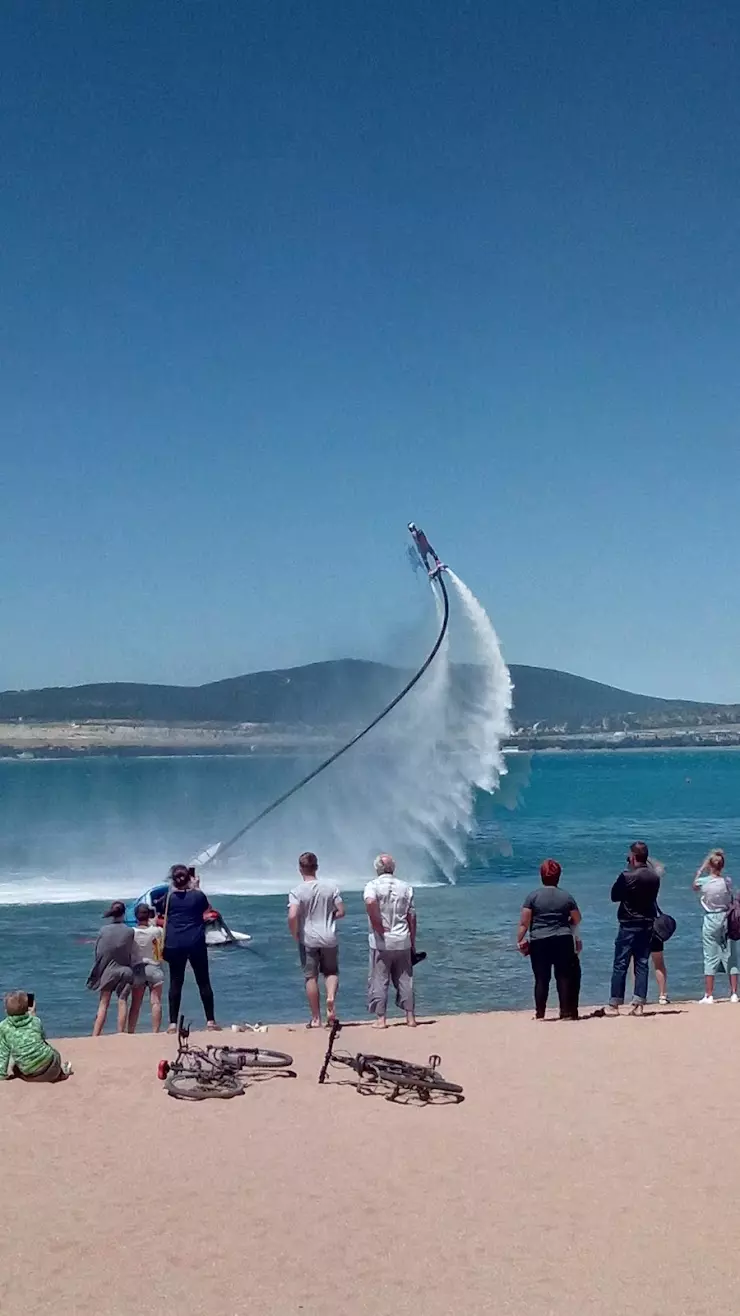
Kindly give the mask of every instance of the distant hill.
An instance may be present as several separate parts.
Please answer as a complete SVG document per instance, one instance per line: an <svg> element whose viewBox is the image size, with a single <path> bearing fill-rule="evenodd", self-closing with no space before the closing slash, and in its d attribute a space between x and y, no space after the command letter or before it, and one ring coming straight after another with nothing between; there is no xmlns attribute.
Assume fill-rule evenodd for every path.
<svg viewBox="0 0 740 1316"><path fill-rule="evenodd" d="M381 664L345 658L283 670L252 673L195 687L130 683L108 683L0 693L0 721L23 720L47 722L98 720L129 720L160 723L207 722L324 726L359 723L394 696L409 674ZM510 669L515 688L515 724L530 727L536 722L575 729L623 719L633 725L662 725L670 723L740 719L740 708L730 706L663 700L628 692L561 671L515 664ZM479 668L458 666L454 678L461 692L470 693L479 677Z"/></svg>

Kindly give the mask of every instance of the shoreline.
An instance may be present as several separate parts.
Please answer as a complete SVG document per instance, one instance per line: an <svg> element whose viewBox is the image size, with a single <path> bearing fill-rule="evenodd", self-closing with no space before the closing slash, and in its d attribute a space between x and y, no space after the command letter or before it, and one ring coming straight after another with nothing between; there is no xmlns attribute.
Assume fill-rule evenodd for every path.
<svg viewBox="0 0 740 1316"><path fill-rule="evenodd" d="M290 738L258 744L233 743L200 745L196 743L164 744L129 743L125 744L83 745L39 743L30 748L27 740L23 746L0 743L0 763L74 762L92 760L118 760L122 759L173 760L180 758L214 759L262 757L299 757L331 752L342 744L340 738L318 737L298 741ZM740 751L740 734L737 739L727 743L718 743L713 740L700 740L690 743L675 744L669 739L637 744L605 743L556 745L548 744L507 744L501 747L505 756L526 758L534 756L554 757L596 754L602 755L661 753L730 753Z"/></svg>
<svg viewBox="0 0 740 1316"><path fill-rule="evenodd" d="M357 728L347 726L321 727L257 724L174 724L99 720L82 722L0 722L0 762L91 759L96 758L141 758L287 756L309 756L330 753L341 747ZM509 737L502 751L508 755L645 752L724 750L740 748L740 725L730 723L719 726L644 728L618 734L584 729L580 732L543 732L536 736L522 730ZM380 740L379 749L392 750L392 741Z"/></svg>
<svg viewBox="0 0 740 1316"><path fill-rule="evenodd" d="M395 1041L399 1034L417 1034L435 1025L452 1021L517 1019L534 1022L534 1004L526 1007L488 1007L484 1009L439 1010L430 1015L418 1015L418 1029L407 1028L401 1014L390 1014L387 1030L375 1029L371 1016L341 1019L342 1031L349 1030L351 1034L368 1029L381 1038L391 1034ZM272 1046L269 1040L251 1041L286 1032L292 1034L307 1031L306 1011L296 1019L272 1021L263 1018L257 1022L268 1030L263 1034L254 1033L250 1027L243 1029L224 1022L220 1030L221 1045L248 1046L257 1045ZM167 1033L165 993L163 1025L160 1033L154 1034L148 1026L148 1002L144 1001L139 1026L134 1034L118 1034L115 1030L115 1000L111 1005L105 1031L101 1036L109 1040L115 1037L156 1038L169 1044L174 1036ZM644 1018L669 1017L676 1013L692 1012L695 1008L704 1013L696 996L686 997L672 995L666 1006L647 1000ZM58 1034L49 1041L63 1052L68 1043L96 1042L89 1028L83 1032ZM581 1002L579 1024L612 1017L604 1014L605 1003ZM572 1021L560 1020L556 991L553 980L545 1022L565 1024ZM211 1037L204 1024L195 1019L187 1019L194 1036ZM729 999L718 995L715 1000L715 1006L731 1005ZM629 1018L629 1001L621 1009L620 1019ZM328 1030L325 1026L316 1031L328 1038ZM97 994L91 994L91 1004L95 1005ZM38 1015L44 1019L42 1007Z"/></svg>
<svg viewBox="0 0 740 1316"><path fill-rule="evenodd" d="M417 1037L433 1027L458 1021L491 1021L514 1020L535 1023L534 1006L437 1011L427 1015L417 1015L417 1028L408 1028L400 1011L389 1001L388 1027L384 1030L375 1028L372 1016L341 1019L341 1032L347 1030L353 1035L363 1030L370 1030L381 1038L391 1035L397 1043L399 1035ZM271 1022L268 1018L259 1022L267 1031L263 1034L254 1033L249 1027L244 1032L228 1023L221 1025L221 1044L252 1046L278 1047L278 1038L284 1033L293 1035L314 1032L328 1040L328 1026L312 1030L307 1029L307 1011L298 1019ZM696 997L671 996L669 1003L663 1007L655 1000L646 1002L644 1018L670 1018L678 1014L696 1014L701 1017L709 1012ZM606 1024L616 1017L604 1014L604 1004L591 1003L581 1004L579 1020L560 1020L555 983L553 978L545 1022L567 1024L572 1022L585 1023L603 1019ZM175 1035L166 1033L166 1018L159 1033L155 1034L147 1026L148 1006L145 1001L136 1034L117 1034L111 1027L113 1013L109 1014L108 1028L101 1037L110 1041L113 1037L158 1039L172 1044ZM49 1039L53 1045L63 1050L68 1043L88 1042L92 1045L102 1039L92 1037L90 1031L83 1033L65 1034ZM185 1020L191 1026L191 1036L200 1038L199 1045L213 1036L199 1020ZM730 1006L729 997L717 996L714 1007ZM629 1000L621 1007L620 1020L628 1019L630 1004ZM275 1043L265 1040L274 1035ZM631 1026L640 1026L635 1019ZM736 1014L740 1020L740 1006Z"/></svg>

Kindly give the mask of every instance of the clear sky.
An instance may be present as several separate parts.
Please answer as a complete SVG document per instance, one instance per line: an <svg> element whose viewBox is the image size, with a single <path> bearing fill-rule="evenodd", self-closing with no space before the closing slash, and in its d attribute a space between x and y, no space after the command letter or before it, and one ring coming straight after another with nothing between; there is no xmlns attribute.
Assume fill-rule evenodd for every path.
<svg viewBox="0 0 740 1316"><path fill-rule="evenodd" d="M649 693L740 701L740 151L740 13L735 0L560 0L108 0L63 5L25 0L0 11L0 287L0 530L2 614L0 688L111 679L198 681L340 655L388 657L389 638L426 606L404 562L405 522L414 518L492 613L509 660L549 665Z"/></svg>

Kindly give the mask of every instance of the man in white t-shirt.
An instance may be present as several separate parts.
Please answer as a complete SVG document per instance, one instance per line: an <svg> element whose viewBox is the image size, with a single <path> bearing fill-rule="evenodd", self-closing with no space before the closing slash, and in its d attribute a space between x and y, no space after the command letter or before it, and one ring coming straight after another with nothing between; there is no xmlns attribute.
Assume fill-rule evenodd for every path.
<svg viewBox="0 0 740 1316"><path fill-rule="evenodd" d="M370 962L368 988L368 1010L376 1016L376 1027L385 1028L389 987L392 982L395 989L397 1006L405 1011L407 1025L416 1027L412 959L416 937L416 917L413 888L395 877L395 861L389 854L380 854L374 862L376 877L367 884L364 891L364 899L369 921Z"/></svg>
<svg viewBox="0 0 740 1316"><path fill-rule="evenodd" d="M317 880L318 860L313 852L303 852L298 861L302 882L290 892L288 903L288 923L292 935L299 945L300 960L303 968L306 992L311 1013L310 1028L321 1027L319 973L325 979L327 1023L331 1024L336 1018L336 998L338 987L338 946L335 920L344 917L345 912L340 890L334 883Z"/></svg>

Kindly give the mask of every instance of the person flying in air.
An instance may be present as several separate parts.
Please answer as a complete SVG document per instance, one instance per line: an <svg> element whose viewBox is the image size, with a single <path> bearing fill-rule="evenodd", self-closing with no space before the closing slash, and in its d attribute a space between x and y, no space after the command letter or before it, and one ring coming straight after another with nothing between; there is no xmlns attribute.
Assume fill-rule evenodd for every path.
<svg viewBox="0 0 740 1316"><path fill-rule="evenodd" d="M433 576L443 569L443 564L429 542L423 530L417 527L412 521L408 527L422 561L429 574ZM429 563L432 558L432 564Z"/></svg>

